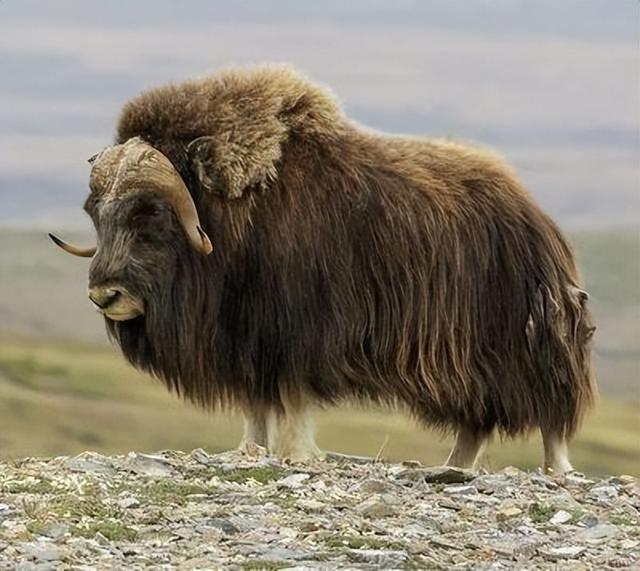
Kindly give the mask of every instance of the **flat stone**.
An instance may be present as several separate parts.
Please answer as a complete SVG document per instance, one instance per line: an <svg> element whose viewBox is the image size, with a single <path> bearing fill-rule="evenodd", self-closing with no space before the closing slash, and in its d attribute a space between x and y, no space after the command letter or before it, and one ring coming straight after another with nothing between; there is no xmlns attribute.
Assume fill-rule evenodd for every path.
<svg viewBox="0 0 640 571"><path fill-rule="evenodd" d="M232 535L236 534L240 531L237 526L233 524L230 520L223 518L209 518L202 524L208 527L212 527L218 529L224 533L228 535Z"/></svg>
<svg viewBox="0 0 640 571"><path fill-rule="evenodd" d="M390 483L381 480L373 479L369 479L360 484L357 489L360 493L365 494L377 494L388 491L391 487Z"/></svg>
<svg viewBox="0 0 640 571"><path fill-rule="evenodd" d="M496 513L496 519L499 521L505 521L519 516L523 514L523 510L514 505L508 505L500 508Z"/></svg>
<svg viewBox="0 0 640 571"><path fill-rule="evenodd" d="M557 489L559 486L557 482L547 476L547 475L537 472L532 474L530 479L532 483L545 488L550 489Z"/></svg>
<svg viewBox="0 0 640 571"><path fill-rule="evenodd" d="M503 475L510 477L508 478L520 479L527 476L525 472L514 466L507 466L502 469L500 473L505 474Z"/></svg>
<svg viewBox="0 0 640 571"><path fill-rule="evenodd" d="M428 483L440 483L447 484L464 483L473 480L477 474L473 471L452 467L445 466L441 467L410 469L406 469L397 474L398 480L406 480L415 482L422 481Z"/></svg>
<svg viewBox="0 0 640 571"><path fill-rule="evenodd" d="M551 519L549 520L551 524L558 525L566 523L572 519L572 514L564 510L560 510L555 513Z"/></svg>
<svg viewBox="0 0 640 571"><path fill-rule="evenodd" d="M580 518L579 523L588 528L590 528L596 526L599 522L599 521L598 517L591 513L586 513Z"/></svg>
<svg viewBox="0 0 640 571"><path fill-rule="evenodd" d="M540 549L537 551L544 556L551 559L574 559L578 557L586 551L586 547L577 545L578 546L567 546L554 548Z"/></svg>
<svg viewBox="0 0 640 571"><path fill-rule="evenodd" d="M591 489L588 496L593 499L600 504L606 505L613 500L617 498L619 494L619 490L614 486L607 485L609 486L597 486Z"/></svg>
<svg viewBox="0 0 640 571"><path fill-rule="evenodd" d="M375 565L383 569L388 569L396 567L403 564L409 559L409 555L405 551L395 550L360 549L350 549L346 551L350 559L356 562L367 563L371 565Z"/></svg>
<svg viewBox="0 0 640 571"><path fill-rule="evenodd" d="M396 500L392 497L385 495L376 495L365 500L356 507L356 510L365 517L372 518L379 518L391 516L397 513Z"/></svg>
<svg viewBox="0 0 640 571"><path fill-rule="evenodd" d="M195 461L203 465L209 466L216 463L214 457L206 452L205 450L199 448L194 450L190 453L190 457Z"/></svg>
<svg viewBox="0 0 640 571"><path fill-rule="evenodd" d="M442 547L446 549L459 549L459 545L451 541L445 536L435 536L430 539L430 543L438 547Z"/></svg>
<svg viewBox="0 0 640 571"><path fill-rule="evenodd" d="M559 480L566 485L572 485L582 487L588 487L592 486L595 482L593 480L586 478L584 474L577 472L570 472L563 475Z"/></svg>
<svg viewBox="0 0 640 571"><path fill-rule="evenodd" d="M260 553L260 558L255 561L297 561L307 559L313 556L311 552L305 550L284 548L280 547L273 547L265 550Z"/></svg>
<svg viewBox="0 0 640 571"><path fill-rule="evenodd" d="M483 474L473 479L473 484L480 493L501 495L513 485L512 480L503 474Z"/></svg>
<svg viewBox="0 0 640 571"><path fill-rule="evenodd" d="M298 473L296 474L292 474L282 479L277 481L277 486L281 488L285 488L294 489L302 487L303 483L310 478L310 475L305 473Z"/></svg>
<svg viewBox="0 0 640 571"><path fill-rule="evenodd" d="M421 538L430 537L440 531L438 528L437 532L433 527L427 527L423 525L416 523L412 523L404 527L403 532L403 537L412 538Z"/></svg>
<svg viewBox="0 0 640 571"><path fill-rule="evenodd" d="M63 523L59 522L55 522L50 524L48 524L43 530L41 534L52 539L56 540L66 535L69 531L69 526Z"/></svg>
<svg viewBox="0 0 640 571"><path fill-rule="evenodd" d="M177 537L181 539L189 539L193 538L197 534L196 530L192 527L180 527L171 530L172 534Z"/></svg>
<svg viewBox="0 0 640 571"><path fill-rule="evenodd" d="M59 548L54 545L41 543L33 544L27 544L23 546L22 551L25 555L34 559L37 561L57 561L61 559L61 553Z"/></svg>
<svg viewBox="0 0 640 571"><path fill-rule="evenodd" d="M470 485L452 485L445 488L444 493L454 496L465 495L471 495L478 493L477 487Z"/></svg>
<svg viewBox="0 0 640 571"><path fill-rule="evenodd" d="M562 509L566 511L573 511L580 508L580 504L571 493L565 490L559 490L545 498L544 502L554 507L558 510Z"/></svg>
<svg viewBox="0 0 640 571"><path fill-rule="evenodd" d="M115 467L111 459L99 454L91 452L86 452L66 460L64 463L65 468L73 472L91 473L95 473L111 475L115 475L116 471Z"/></svg>
<svg viewBox="0 0 640 571"><path fill-rule="evenodd" d="M630 539L625 539L619 544L619 548L623 550L631 550L637 548L640 543L639 541Z"/></svg>
<svg viewBox="0 0 640 571"><path fill-rule="evenodd" d="M313 499L308 500L302 499L297 502L298 507L308 512L313 512L322 511L326 509L326 504L317 500Z"/></svg>
<svg viewBox="0 0 640 571"><path fill-rule="evenodd" d="M600 542L604 540L612 539L621 533L621 530L615 525L608 523L600 523L592 527L583 530L579 533L579 537L584 540L590 542Z"/></svg>
<svg viewBox="0 0 640 571"><path fill-rule="evenodd" d="M176 471L168 460L161 456L135 453L129 453L127 467L133 472L139 475L154 477L166 477L175 475Z"/></svg>
<svg viewBox="0 0 640 571"><path fill-rule="evenodd" d="M134 508L140 506L140 501L136 498L132 496L125 496L127 497L119 498L116 502L118 506L123 509L127 509Z"/></svg>

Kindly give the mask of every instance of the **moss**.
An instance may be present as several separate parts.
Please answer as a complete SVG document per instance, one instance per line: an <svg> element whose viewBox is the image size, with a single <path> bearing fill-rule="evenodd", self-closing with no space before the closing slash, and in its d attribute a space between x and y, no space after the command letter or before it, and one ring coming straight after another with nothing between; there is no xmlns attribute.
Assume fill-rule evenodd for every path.
<svg viewBox="0 0 640 571"><path fill-rule="evenodd" d="M535 502L530 505L528 510L529 516L534 523L544 523L549 521L557 511L556 508L548 504L537 502Z"/></svg>
<svg viewBox="0 0 640 571"><path fill-rule="evenodd" d="M191 496L199 494L206 494L210 492L210 488L195 484L191 484L186 482L165 480L151 482L139 487L135 492L136 497L143 503L154 504L166 504L185 505Z"/></svg>
<svg viewBox="0 0 640 571"><path fill-rule="evenodd" d="M335 535L326 537L324 541L327 547L335 549L340 548L362 549L395 550L400 550L405 549L405 545L399 542L391 541L370 536L346 536Z"/></svg>
<svg viewBox="0 0 640 571"><path fill-rule="evenodd" d="M615 525L620 525L634 527L639 526L640 521L636 518L625 514L614 514L609 517L609 522Z"/></svg>
<svg viewBox="0 0 640 571"><path fill-rule="evenodd" d="M113 520L103 521L88 524L71 526L70 530L73 535L88 538L93 538L98 532L111 541L134 541L137 537L137 531L122 522Z"/></svg>
<svg viewBox="0 0 640 571"><path fill-rule="evenodd" d="M581 509L576 509L571 512L571 518L568 523L572 525L576 525L582 518L585 514L585 511Z"/></svg>
<svg viewBox="0 0 640 571"><path fill-rule="evenodd" d="M282 478L286 473L283 469L273 466L265 466L261 467L254 467L243 469L235 469L230 471L222 472L216 474L223 480L234 482L244 483L250 480L254 480L259 483L265 484Z"/></svg>
<svg viewBox="0 0 640 571"><path fill-rule="evenodd" d="M33 494L35 495L50 494L58 491L49 479L43 478L26 477L23 481L10 482L1 486L0 487L0 493L13 494Z"/></svg>
<svg viewBox="0 0 640 571"><path fill-rule="evenodd" d="M291 566L291 564L287 562L283 561L255 560L247 560L241 564L243 570L248 571L254 571L252 570L261 571L269 571L283 569Z"/></svg>

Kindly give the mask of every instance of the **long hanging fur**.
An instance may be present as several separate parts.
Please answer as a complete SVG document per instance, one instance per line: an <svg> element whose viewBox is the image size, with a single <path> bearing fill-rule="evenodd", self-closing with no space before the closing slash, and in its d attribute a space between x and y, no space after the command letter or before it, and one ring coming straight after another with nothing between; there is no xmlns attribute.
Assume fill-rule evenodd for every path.
<svg viewBox="0 0 640 571"><path fill-rule="evenodd" d="M263 68L251 71L228 71L210 78L158 88L142 94L126 105L118 124L117 143L138 135L166 154L184 178L198 208L202 225L214 242L214 253L207 259L192 251L184 240L177 240L178 264L174 274L148 297L146 316L126 322L107 322L110 332L132 364L156 374L168 387L206 407L222 405L281 406L283 399L304 395L326 405L353 398L406 405L423 422L445 429L463 427L513 436L540 425L571 437L595 395L590 365L591 322L571 250L555 224L542 212L501 161L487 152L450 142L376 134L357 127L346 119L331 95L285 68ZM204 136L208 155L193 157L191 142Z"/></svg>

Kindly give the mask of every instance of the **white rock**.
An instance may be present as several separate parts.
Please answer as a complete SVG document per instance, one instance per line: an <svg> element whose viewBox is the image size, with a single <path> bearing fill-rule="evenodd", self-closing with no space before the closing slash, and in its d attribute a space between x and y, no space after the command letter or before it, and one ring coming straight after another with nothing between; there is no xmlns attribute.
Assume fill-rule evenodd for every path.
<svg viewBox="0 0 640 571"><path fill-rule="evenodd" d="M557 525L559 524L563 524L571 520L573 516L568 512L564 510L560 510L555 513L553 517L549 521L553 524Z"/></svg>
<svg viewBox="0 0 640 571"><path fill-rule="evenodd" d="M456 496L459 495L470 495L475 494L478 492L476 487L471 485L450 485L443 491L447 494Z"/></svg>
<svg viewBox="0 0 640 571"><path fill-rule="evenodd" d="M117 505L123 509L127 509L137 507L140 505L140 501L136 498L132 496L127 496L117 500Z"/></svg>
<svg viewBox="0 0 640 571"><path fill-rule="evenodd" d="M305 473L299 473L297 474L292 474L282 479L277 481L277 486L284 488L290 488L292 489L301 487L304 482L310 478L310 475Z"/></svg>
<svg viewBox="0 0 640 571"><path fill-rule="evenodd" d="M577 557L586 551L586 548L583 546L566 546L564 547L552 548L545 550L541 550L542 554L548 557L560 559L573 559Z"/></svg>
<svg viewBox="0 0 640 571"><path fill-rule="evenodd" d="M84 452L84 453L69 459L64 462L64 466L69 470L73 472L98 473L113 475L116 473L115 468L111 459L99 454L91 452Z"/></svg>
<svg viewBox="0 0 640 571"><path fill-rule="evenodd" d="M128 468L135 473L141 475L153 477L167 477L175 474L175 470L167 459L161 456L144 454L130 453L128 456Z"/></svg>
<svg viewBox="0 0 640 571"><path fill-rule="evenodd" d="M407 561L409 557L407 553L403 551L396 550L358 549L350 549L348 552L350 558L354 561L375 565L383 569L395 568Z"/></svg>
<svg viewBox="0 0 640 571"><path fill-rule="evenodd" d="M605 540L611 539L621 533L621 530L615 525L607 523L601 523L586 529L580 532L579 536L587 542L592 542L599 543Z"/></svg>

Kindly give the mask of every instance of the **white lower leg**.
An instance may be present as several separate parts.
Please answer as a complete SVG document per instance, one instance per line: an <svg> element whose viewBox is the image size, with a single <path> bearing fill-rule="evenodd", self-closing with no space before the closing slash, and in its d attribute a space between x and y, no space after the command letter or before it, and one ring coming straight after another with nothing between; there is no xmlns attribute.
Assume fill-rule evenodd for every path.
<svg viewBox="0 0 640 571"><path fill-rule="evenodd" d="M257 445L266 449L268 443L267 422L267 412L260 407L255 409L245 409L243 413L244 415L244 431L242 439L238 447L239 450L246 453L254 453Z"/></svg>
<svg viewBox="0 0 640 571"><path fill-rule="evenodd" d="M281 458L285 458L295 462L303 462L323 456L315 442L314 433L314 424L308 407L303 405L299 407L286 407L283 414L273 413L269 416L268 429L268 444L269 452Z"/></svg>
<svg viewBox="0 0 640 571"><path fill-rule="evenodd" d="M459 429L454 446L446 462L447 466L454 466L462 468L471 468L475 467L477 461L487 441L488 436L484 433L471 430L464 427Z"/></svg>
<svg viewBox="0 0 640 571"><path fill-rule="evenodd" d="M568 458L568 448L566 438L562 435L555 431L551 431L542 429L542 433L544 450L544 472L555 475L559 475L574 470Z"/></svg>

